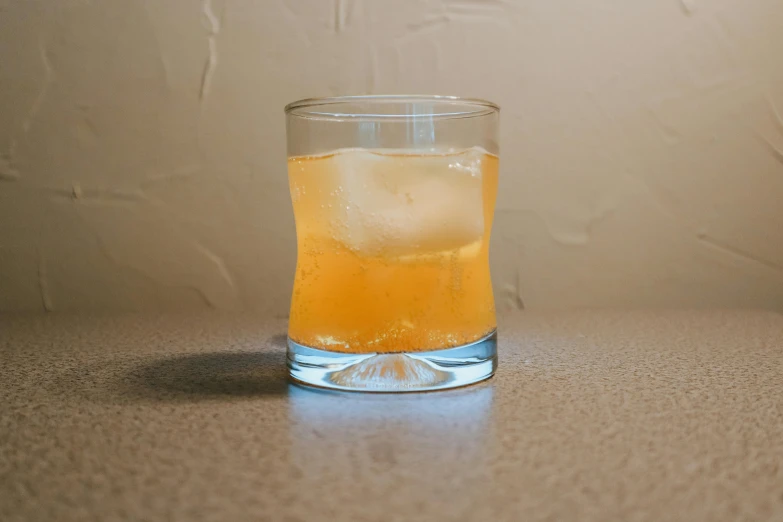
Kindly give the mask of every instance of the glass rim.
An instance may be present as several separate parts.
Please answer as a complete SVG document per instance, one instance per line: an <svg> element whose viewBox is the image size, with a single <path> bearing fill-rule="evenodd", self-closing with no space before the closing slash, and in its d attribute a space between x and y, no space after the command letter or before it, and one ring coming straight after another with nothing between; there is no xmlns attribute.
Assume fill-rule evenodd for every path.
<svg viewBox="0 0 783 522"><path fill-rule="evenodd" d="M345 96L318 97L301 99L287 104L284 109L286 115L308 119L342 121L347 120L408 120L420 118L437 119L450 119L478 117L500 112L499 105L484 99L442 95L349 95ZM361 102L375 103L379 105L390 103L412 103L421 102L445 106L450 105L459 106L459 110L452 112L438 112L430 110L414 114L383 114L369 110L341 112L315 109Z"/></svg>

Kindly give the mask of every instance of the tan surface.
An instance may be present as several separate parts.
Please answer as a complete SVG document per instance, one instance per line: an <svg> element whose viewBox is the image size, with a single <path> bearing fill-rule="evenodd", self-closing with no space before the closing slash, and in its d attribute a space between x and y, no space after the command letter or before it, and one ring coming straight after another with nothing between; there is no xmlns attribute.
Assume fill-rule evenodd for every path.
<svg viewBox="0 0 783 522"><path fill-rule="evenodd" d="M783 3L779 0L616 0L582 1L522 0L0 0L0 310L107 311L255 310L269 315L287 314L295 259L294 225L286 176L283 105L301 97L359 93L426 93L484 97L501 104L501 183L493 239L492 271L499 308L604 307L755 307L783 310Z"/></svg>
<svg viewBox="0 0 783 522"><path fill-rule="evenodd" d="M169 520L173 521L232 520L627 520L783 520L783 316L770 312L715 312L516 314L500 321L500 368L496 378L483 385L452 392L401 396L376 396L322 393L289 386L284 380L282 339L285 323L215 317L123 318L5 317L0 324L0 520Z"/></svg>

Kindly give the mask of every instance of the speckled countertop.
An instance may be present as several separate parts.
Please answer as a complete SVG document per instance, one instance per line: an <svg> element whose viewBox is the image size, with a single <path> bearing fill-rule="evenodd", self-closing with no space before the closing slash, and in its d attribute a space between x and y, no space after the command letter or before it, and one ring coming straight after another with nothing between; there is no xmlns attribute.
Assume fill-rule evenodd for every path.
<svg viewBox="0 0 783 522"><path fill-rule="evenodd" d="M0 521L163 520L167 521L444 520L626 520L783 520L783 316L772 312L716 312L622 312L522 313L501 318L500 372L488 383L456 391L398 396L318 392L287 384L284 369L284 321L242 316L101 317L7 316L0 318Z"/></svg>

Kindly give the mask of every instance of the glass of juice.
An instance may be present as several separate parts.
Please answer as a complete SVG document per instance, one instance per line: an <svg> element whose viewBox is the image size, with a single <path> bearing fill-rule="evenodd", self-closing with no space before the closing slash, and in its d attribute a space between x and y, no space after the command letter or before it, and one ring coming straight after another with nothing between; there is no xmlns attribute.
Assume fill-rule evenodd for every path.
<svg viewBox="0 0 783 522"><path fill-rule="evenodd" d="M425 391L463 386L491 377L496 369L496 319L489 265L489 245L498 181L498 106L488 101L444 96L350 96L301 100L286 106L289 183L296 225L298 253L289 324L287 362L291 378L307 384L334 389L383 392Z"/></svg>

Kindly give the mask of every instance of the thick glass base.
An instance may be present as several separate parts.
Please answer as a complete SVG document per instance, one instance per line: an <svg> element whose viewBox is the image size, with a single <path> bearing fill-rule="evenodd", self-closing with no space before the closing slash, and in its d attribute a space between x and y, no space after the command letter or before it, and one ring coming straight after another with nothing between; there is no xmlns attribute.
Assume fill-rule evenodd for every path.
<svg viewBox="0 0 783 522"><path fill-rule="evenodd" d="M485 337L467 345L437 351L401 353L372 353L352 354L326 351L307 347L288 339L287 363L290 376L295 380L309 385L340 390L370 392L411 392L447 389L476 383L492 376L497 366L496 348L497 335L495 331Z"/></svg>

